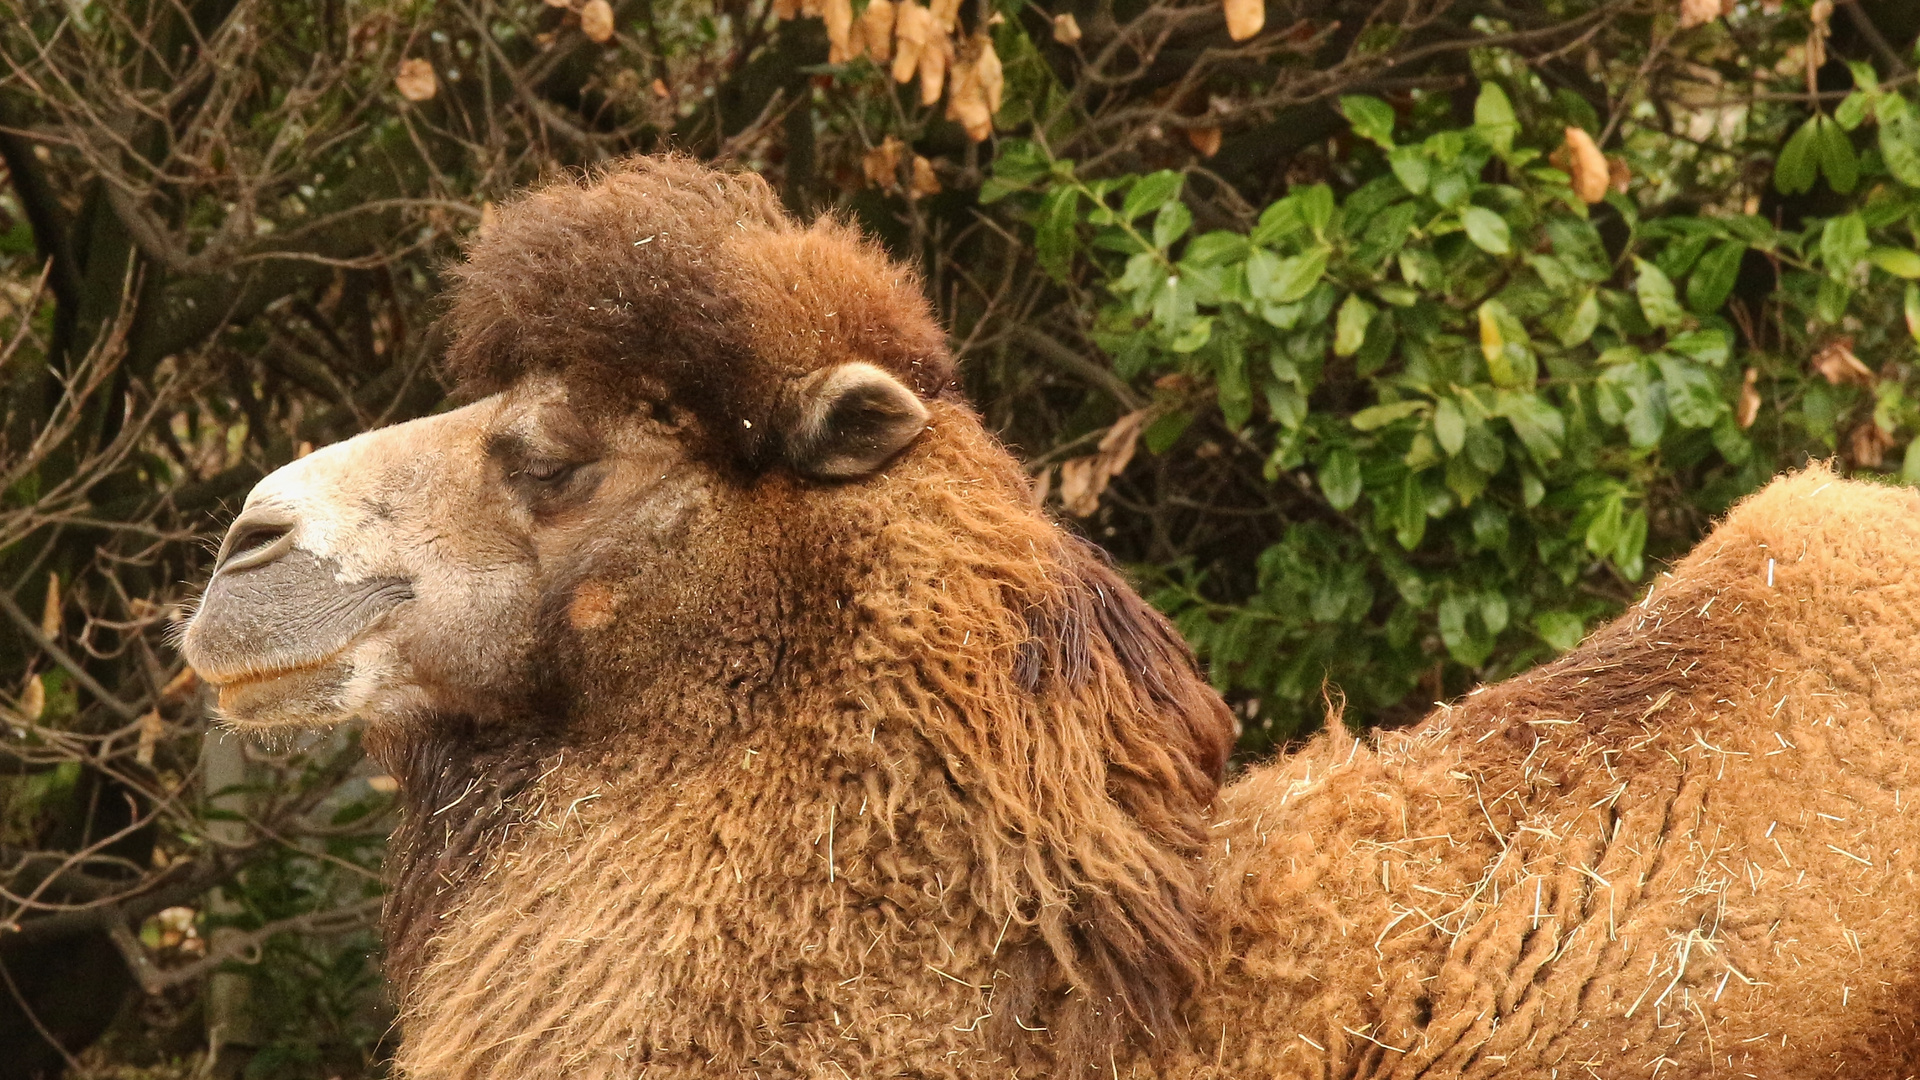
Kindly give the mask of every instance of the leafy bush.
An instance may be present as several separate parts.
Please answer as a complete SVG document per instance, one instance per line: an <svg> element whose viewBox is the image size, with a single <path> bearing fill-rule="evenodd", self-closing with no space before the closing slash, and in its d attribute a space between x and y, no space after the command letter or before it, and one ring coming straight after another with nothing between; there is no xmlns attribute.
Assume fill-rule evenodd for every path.
<svg viewBox="0 0 1920 1080"><path fill-rule="evenodd" d="M1650 536L1664 558L1685 549L1708 518L1785 466L1839 452L1870 473L1904 440L1899 477L1920 481L1920 418L1909 364L1920 319L1920 129L1911 95L1882 88L1868 63L1853 64L1857 86L1830 116L1816 112L1784 144L1775 173L1781 191L1804 192L1819 180L1854 200L1845 213L1778 225L1727 199L1663 214L1616 190L1591 207L1575 192L1568 159L1550 153L1596 123L1592 111L1524 78L1482 81L1466 127L1426 98L1401 112L1375 96L1340 100L1355 139L1339 195L1326 183L1298 185L1244 228L1195 233L1180 171L1088 178L1036 141L1002 141L981 201L1004 201L1031 227L1036 258L1058 281L1083 272L1101 296L1091 333L1121 379L1155 386L1152 401L1127 420L1152 454L1191 453L1182 436L1203 413L1262 463L1264 481L1308 497L1253 561L1254 577L1223 589L1194 561L1142 568L1159 586L1154 595L1210 663L1217 686L1248 701L1255 749L1316 723L1324 686L1344 696L1362 724L1407 713L1470 679L1497 679L1566 649L1628 598L1647 574ZM1762 297L1734 297L1743 274L1767 282Z"/></svg>

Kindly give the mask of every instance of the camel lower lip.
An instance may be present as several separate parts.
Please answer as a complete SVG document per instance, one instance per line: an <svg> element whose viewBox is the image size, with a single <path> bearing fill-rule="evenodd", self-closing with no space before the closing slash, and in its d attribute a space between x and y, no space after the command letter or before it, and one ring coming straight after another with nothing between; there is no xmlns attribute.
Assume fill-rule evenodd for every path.
<svg viewBox="0 0 1920 1080"><path fill-rule="evenodd" d="M217 689L218 703L221 710L232 715L263 704L259 699L266 695L267 688L277 684L305 681L310 684L342 655L337 652L306 662L260 671L250 671L218 678L208 677L207 681ZM293 694L298 695L303 688L294 688Z"/></svg>

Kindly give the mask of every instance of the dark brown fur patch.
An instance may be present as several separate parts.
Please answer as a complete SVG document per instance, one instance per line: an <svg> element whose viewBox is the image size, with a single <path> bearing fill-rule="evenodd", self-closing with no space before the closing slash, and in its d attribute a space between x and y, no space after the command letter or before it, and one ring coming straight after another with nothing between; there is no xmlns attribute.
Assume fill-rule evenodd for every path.
<svg viewBox="0 0 1920 1080"><path fill-rule="evenodd" d="M717 173L682 157L633 158L577 183L555 182L501 209L498 221L471 242L465 263L453 267L446 370L466 394L484 397L531 373L557 373L591 400L669 398L700 416L714 452L757 471L783 452L774 427L793 384L806 374L845 361L863 361L881 367L929 400L951 391L952 360L915 277L845 225L827 217L806 228L786 217L769 187L755 175Z"/></svg>

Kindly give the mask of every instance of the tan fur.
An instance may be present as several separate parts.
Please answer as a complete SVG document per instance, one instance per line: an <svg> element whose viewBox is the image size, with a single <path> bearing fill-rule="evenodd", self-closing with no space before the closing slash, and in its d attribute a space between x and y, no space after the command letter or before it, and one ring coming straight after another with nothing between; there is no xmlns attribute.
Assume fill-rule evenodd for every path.
<svg viewBox="0 0 1920 1080"><path fill-rule="evenodd" d="M403 785L388 915L390 969L403 1010L399 1070L408 1077L1034 1077L1905 1076L1918 1071L1913 800L1920 687L1907 652L1920 624L1920 497L1807 471L1748 500L1636 608L1554 664L1476 694L1370 746L1337 729L1219 789L1232 723L1177 636L1090 548L1033 510L1024 474L951 391L951 363L913 279L839 225L788 222L759 183L668 160L629 162L593 183L555 185L504 211L458 276L450 367L484 401L299 462L263 485L345 564L407 578L416 597L364 628L350 652L388 665L352 672L367 701L426 702L372 714L367 745ZM809 479L804 448L823 421L793 403L843 364L870 364L925 404L926 430L844 483ZM312 717L325 696L269 681L248 690L257 720ZM388 490L340 462L415 461ZM576 480L530 481L555 456L580 462Z"/></svg>
<svg viewBox="0 0 1920 1080"><path fill-rule="evenodd" d="M1743 504L1636 607L1558 662L1471 696L1371 750L1337 731L1226 789L1211 860L1217 939L1216 981L1190 1011L1193 1056L1173 1073L1200 1076L1459 1076L1632 1075L1804 1077L1826 1075L1905 1077L1920 1069L1915 790L1920 778L1920 685L1907 658L1920 625L1920 500L1912 492L1847 483L1818 468L1775 483Z"/></svg>

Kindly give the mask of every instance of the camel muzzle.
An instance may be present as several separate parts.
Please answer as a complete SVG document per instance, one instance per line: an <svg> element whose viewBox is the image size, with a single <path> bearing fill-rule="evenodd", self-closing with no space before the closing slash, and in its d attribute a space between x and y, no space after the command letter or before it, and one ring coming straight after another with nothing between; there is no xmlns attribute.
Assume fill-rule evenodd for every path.
<svg viewBox="0 0 1920 1080"><path fill-rule="evenodd" d="M277 703L337 698L351 670L349 665L335 662L350 645L392 609L415 595L411 579L388 576L346 582L337 561L315 555L294 545L296 522L280 511L251 509L235 521L223 543L214 574L182 640L182 652L206 680L220 687L224 711L246 713Z"/></svg>

